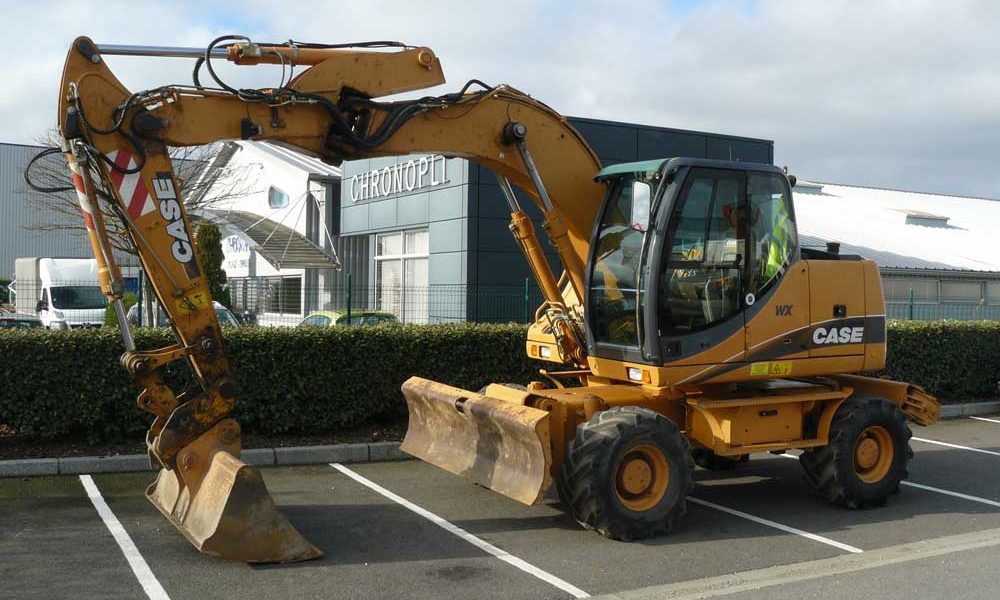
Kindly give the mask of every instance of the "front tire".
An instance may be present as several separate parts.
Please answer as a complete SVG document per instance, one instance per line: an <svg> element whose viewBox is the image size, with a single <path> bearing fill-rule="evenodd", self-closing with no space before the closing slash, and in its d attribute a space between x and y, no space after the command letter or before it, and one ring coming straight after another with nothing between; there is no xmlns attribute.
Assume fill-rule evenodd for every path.
<svg viewBox="0 0 1000 600"><path fill-rule="evenodd" d="M688 442L673 422L656 412L636 407L617 407L596 414L591 420L578 426L576 435L569 447L558 486L560 497L580 524L610 538L629 541L669 531L676 520L686 513L686 498L693 485L693 469Z"/></svg>
<svg viewBox="0 0 1000 600"><path fill-rule="evenodd" d="M912 436L904 415L898 406L882 398L867 396L855 396L844 402L838 409L831 424L828 445L802 453L800 459L807 481L814 490L832 504L854 509L884 505L890 495L898 492L900 482L908 476L907 465L913 454L908 442Z"/></svg>

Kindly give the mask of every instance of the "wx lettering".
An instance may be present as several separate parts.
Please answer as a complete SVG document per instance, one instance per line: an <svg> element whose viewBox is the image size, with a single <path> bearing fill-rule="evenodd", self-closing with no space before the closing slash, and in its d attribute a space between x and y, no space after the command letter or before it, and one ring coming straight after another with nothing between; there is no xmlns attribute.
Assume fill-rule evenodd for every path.
<svg viewBox="0 0 1000 600"><path fill-rule="evenodd" d="M793 304L781 304L776 306L776 316L792 316L792 310Z"/></svg>

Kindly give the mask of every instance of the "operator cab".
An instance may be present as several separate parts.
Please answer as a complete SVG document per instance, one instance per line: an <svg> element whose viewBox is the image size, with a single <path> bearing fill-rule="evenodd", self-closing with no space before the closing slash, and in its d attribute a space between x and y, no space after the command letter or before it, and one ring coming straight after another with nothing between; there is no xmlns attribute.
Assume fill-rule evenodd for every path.
<svg viewBox="0 0 1000 600"><path fill-rule="evenodd" d="M607 184L608 189L592 239L588 273L587 323L588 353L597 357L661 365L702 352L738 332L764 303L790 265L800 258L789 181L782 170L771 165L689 158L676 158L613 165L602 170L594 179Z"/></svg>

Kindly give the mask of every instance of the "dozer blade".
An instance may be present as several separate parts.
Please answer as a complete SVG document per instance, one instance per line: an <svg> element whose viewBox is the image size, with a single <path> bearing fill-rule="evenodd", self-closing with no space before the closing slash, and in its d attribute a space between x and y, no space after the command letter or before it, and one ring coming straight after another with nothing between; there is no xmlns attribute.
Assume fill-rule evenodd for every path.
<svg viewBox="0 0 1000 600"><path fill-rule="evenodd" d="M466 476L479 484L530 506L541 497L548 485L551 460L548 413L534 408L497 399L413 376L401 387L409 408L409 425L401 450L455 474Z"/></svg>
<svg viewBox="0 0 1000 600"><path fill-rule="evenodd" d="M255 563L289 563L321 557L323 553L304 538L278 510L268 492L258 469L244 463L226 449L211 449L205 454L199 446L200 438L178 453L177 470L161 468L156 481L147 489L146 496L199 551L226 559Z"/></svg>

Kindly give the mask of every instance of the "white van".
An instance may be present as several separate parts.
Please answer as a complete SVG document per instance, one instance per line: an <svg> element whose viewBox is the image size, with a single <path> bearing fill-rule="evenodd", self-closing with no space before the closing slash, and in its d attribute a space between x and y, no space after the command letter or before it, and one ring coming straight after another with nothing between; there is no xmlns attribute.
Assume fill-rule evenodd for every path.
<svg viewBox="0 0 1000 600"><path fill-rule="evenodd" d="M99 285L96 259L66 258L16 258L14 280L9 286L18 313L37 315L45 327L52 329L71 329L103 326L105 309L108 302Z"/></svg>

